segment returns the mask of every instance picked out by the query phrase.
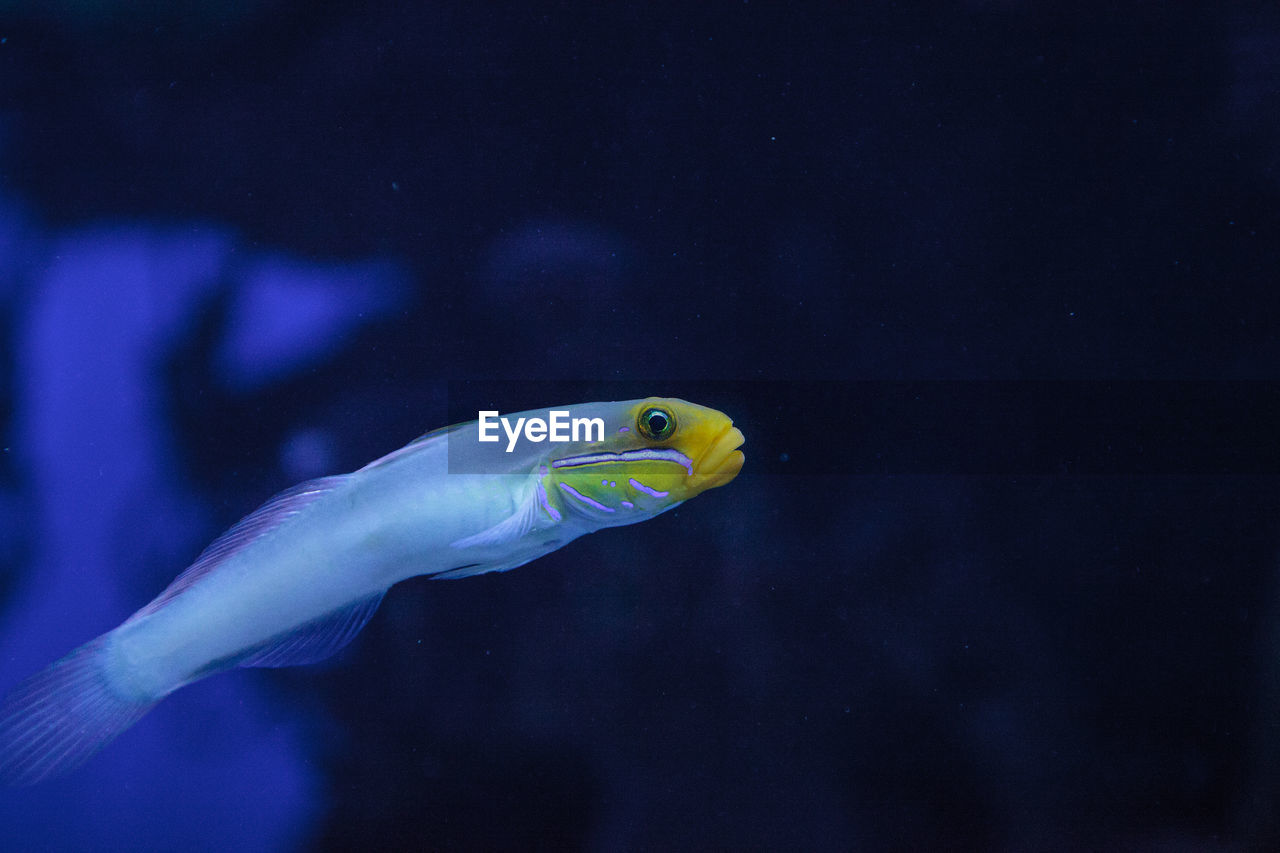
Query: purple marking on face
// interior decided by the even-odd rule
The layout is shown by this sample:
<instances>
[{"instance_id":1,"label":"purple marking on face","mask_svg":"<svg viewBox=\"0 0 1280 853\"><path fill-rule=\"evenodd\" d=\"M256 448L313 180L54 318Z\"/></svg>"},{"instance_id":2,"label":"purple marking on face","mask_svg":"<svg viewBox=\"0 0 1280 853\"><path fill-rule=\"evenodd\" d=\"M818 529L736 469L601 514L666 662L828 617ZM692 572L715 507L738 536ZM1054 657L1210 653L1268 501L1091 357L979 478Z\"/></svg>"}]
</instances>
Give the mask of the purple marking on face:
<instances>
[{"instance_id":1,"label":"purple marking on face","mask_svg":"<svg viewBox=\"0 0 1280 853\"><path fill-rule=\"evenodd\" d=\"M669 448L644 448L616 453L607 452L587 454L563 458L552 462L552 468L576 467L582 465L639 460L673 462L685 468L688 475L692 476L692 461L679 451Z\"/></svg>"},{"instance_id":2,"label":"purple marking on face","mask_svg":"<svg viewBox=\"0 0 1280 853\"><path fill-rule=\"evenodd\" d=\"M624 427L619 428L618 432L621 433L629 432L630 428L626 426L622 426Z\"/></svg>"},{"instance_id":3,"label":"purple marking on face","mask_svg":"<svg viewBox=\"0 0 1280 853\"><path fill-rule=\"evenodd\" d=\"M602 479L601 484L603 486L608 486L610 482L606 479Z\"/></svg>"},{"instance_id":4,"label":"purple marking on face","mask_svg":"<svg viewBox=\"0 0 1280 853\"><path fill-rule=\"evenodd\" d=\"M560 513L554 507L550 505L545 489L541 482L537 482L536 487L539 500L544 509L554 521L560 521L562 517Z\"/></svg>"},{"instance_id":5,"label":"purple marking on face","mask_svg":"<svg viewBox=\"0 0 1280 853\"><path fill-rule=\"evenodd\" d=\"M609 484L610 487L616 488L617 483L615 482L617 481L610 481Z\"/></svg>"},{"instance_id":6,"label":"purple marking on face","mask_svg":"<svg viewBox=\"0 0 1280 853\"><path fill-rule=\"evenodd\" d=\"M621 505L627 508L633 508L634 504L629 501L623 500Z\"/></svg>"},{"instance_id":7,"label":"purple marking on face","mask_svg":"<svg viewBox=\"0 0 1280 853\"><path fill-rule=\"evenodd\" d=\"M629 480L632 487L653 497L659 498L668 496L670 492L664 491L657 491L633 478Z\"/></svg>"},{"instance_id":8,"label":"purple marking on face","mask_svg":"<svg viewBox=\"0 0 1280 853\"><path fill-rule=\"evenodd\" d=\"M539 468L539 475L545 477L549 472L549 468L545 465L541 465Z\"/></svg>"},{"instance_id":9,"label":"purple marking on face","mask_svg":"<svg viewBox=\"0 0 1280 853\"><path fill-rule=\"evenodd\" d=\"M589 497L582 494L570 486L564 483L558 483L559 488L578 500L594 508L604 512L613 513L615 510L600 503Z\"/></svg>"}]
</instances>

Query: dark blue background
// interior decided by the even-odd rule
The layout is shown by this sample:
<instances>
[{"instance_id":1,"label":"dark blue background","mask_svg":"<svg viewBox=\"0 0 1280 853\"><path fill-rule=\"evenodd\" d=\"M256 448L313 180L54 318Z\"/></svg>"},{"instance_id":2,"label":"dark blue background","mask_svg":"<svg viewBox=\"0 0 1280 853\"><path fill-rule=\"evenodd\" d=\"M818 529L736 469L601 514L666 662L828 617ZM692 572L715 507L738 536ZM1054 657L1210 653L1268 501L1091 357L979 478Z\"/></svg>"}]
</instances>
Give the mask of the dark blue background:
<instances>
[{"instance_id":1,"label":"dark blue background","mask_svg":"<svg viewBox=\"0 0 1280 853\"><path fill-rule=\"evenodd\" d=\"M1237 385L1223 430L1238 446L1224 468L1202 392L1179 398L1180 380L1275 380L1279 361L1280 17L1226 5L996 2L787 4L374 4L323 13L302 2L185 3L165 14L66 1L6 5L0 15L0 403L5 447L0 462L0 685L3 689L143 605L215 535L274 492L307 477L352 469L444 422L466 380L537 380L539 390L631 379L725 409L748 436L741 478L653 522L592 536L514 573L396 588L359 640L330 665L234 673L180 691L76 775L32 790L0 793L0 830L15 847L205 849L505 848L1230 849L1279 845L1280 497L1268 424L1277 423L1274 383ZM1056 465L1054 434L1088 445L1106 407L1074 420L1045 380L1156 380L1180 444L1152 470L1131 460L1081 472ZM903 405L868 410L865 380L1030 380L1016 422L1052 423L1043 457L981 438L981 421L898 424ZM473 409L579 402L477 399ZM937 411L965 411L966 391Z\"/></svg>"}]
</instances>

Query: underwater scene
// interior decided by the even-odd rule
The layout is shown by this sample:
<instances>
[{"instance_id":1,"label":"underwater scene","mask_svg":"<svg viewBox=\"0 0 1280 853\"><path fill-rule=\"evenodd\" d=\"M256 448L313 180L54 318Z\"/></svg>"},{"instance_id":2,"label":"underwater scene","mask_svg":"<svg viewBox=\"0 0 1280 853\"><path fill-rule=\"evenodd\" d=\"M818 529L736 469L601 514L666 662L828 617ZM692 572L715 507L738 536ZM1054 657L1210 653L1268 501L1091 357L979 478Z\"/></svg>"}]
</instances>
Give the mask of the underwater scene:
<instances>
[{"instance_id":1,"label":"underwater scene","mask_svg":"<svg viewBox=\"0 0 1280 853\"><path fill-rule=\"evenodd\" d=\"M949 2L637 4L183 2L164 7L99 0L0 3L0 849L19 851L673 850L1223 851L1280 849L1280 11L1164 4Z\"/></svg>"}]
</instances>

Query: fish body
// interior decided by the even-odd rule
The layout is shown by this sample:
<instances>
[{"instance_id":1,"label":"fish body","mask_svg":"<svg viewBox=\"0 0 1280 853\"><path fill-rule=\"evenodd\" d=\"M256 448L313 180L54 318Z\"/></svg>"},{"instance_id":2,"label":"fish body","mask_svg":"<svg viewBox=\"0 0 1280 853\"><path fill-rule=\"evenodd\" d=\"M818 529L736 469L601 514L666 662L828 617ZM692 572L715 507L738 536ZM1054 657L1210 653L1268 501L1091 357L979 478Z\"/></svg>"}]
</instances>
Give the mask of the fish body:
<instances>
[{"instance_id":1,"label":"fish body","mask_svg":"<svg viewBox=\"0 0 1280 853\"><path fill-rule=\"evenodd\" d=\"M721 412L671 398L650 399L560 407L578 416L603 419L604 431L593 440L553 443L527 440L515 446L482 442L476 421L436 431L352 473L310 481L278 495L215 541L161 594L112 631L93 640L16 687L0 708L0 779L10 784L30 784L73 769L124 730L167 694L190 682L238 666L285 666L319 661L347 645L373 614L389 586L419 574L450 579L515 568L597 529L644 521L734 477L742 466L742 435ZM513 416L546 419L551 408Z\"/></svg>"}]
</instances>

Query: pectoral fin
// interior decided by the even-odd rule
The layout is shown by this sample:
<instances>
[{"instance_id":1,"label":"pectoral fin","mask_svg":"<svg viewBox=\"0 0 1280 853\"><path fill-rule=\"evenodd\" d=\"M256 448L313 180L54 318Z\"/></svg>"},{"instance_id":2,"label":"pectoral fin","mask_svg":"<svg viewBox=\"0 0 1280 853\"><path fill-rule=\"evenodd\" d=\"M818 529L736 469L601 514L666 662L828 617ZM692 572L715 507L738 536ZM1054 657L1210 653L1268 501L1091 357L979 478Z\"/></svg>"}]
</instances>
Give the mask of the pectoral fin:
<instances>
[{"instance_id":1,"label":"pectoral fin","mask_svg":"<svg viewBox=\"0 0 1280 853\"><path fill-rule=\"evenodd\" d=\"M457 549L475 548L487 546L507 546L521 539L533 528L536 519L537 505L531 493L517 508L513 514L501 522L474 535L462 538L450 543L450 547Z\"/></svg>"}]
</instances>

